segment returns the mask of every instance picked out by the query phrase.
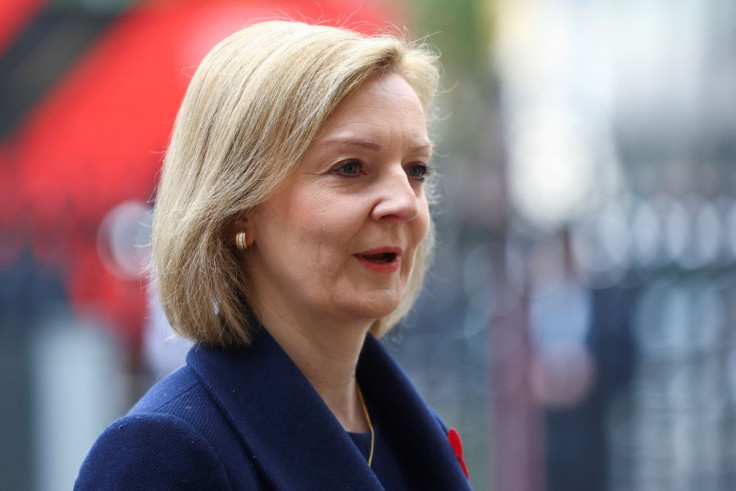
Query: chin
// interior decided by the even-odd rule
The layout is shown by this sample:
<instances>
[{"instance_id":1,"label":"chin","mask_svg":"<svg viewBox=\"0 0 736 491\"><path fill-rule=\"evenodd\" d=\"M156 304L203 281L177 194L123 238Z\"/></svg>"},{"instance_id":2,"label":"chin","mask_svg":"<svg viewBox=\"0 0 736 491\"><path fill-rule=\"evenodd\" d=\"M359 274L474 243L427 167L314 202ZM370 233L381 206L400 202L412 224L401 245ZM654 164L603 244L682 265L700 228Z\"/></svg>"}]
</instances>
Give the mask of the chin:
<instances>
[{"instance_id":1,"label":"chin","mask_svg":"<svg viewBox=\"0 0 736 491\"><path fill-rule=\"evenodd\" d=\"M364 306L363 318L374 320L385 317L393 313L398 307L400 303L400 298L396 299L386 300L369 304Z\"/></svg>"},{"instance_id":2,"label":"chin","mask_svg":"<svg viewBox=\"0 0 736 491\"><path fill-rule=\"evenodd\" d=\"M375 298L367 299L357 304L353 304L343 309L344 316L351 320L369 320L372 322L376 320L387 316L394 312L399 306L401 298L392 295L390 298L385 297L381 298Z\"/></svg>"}]
</instances>

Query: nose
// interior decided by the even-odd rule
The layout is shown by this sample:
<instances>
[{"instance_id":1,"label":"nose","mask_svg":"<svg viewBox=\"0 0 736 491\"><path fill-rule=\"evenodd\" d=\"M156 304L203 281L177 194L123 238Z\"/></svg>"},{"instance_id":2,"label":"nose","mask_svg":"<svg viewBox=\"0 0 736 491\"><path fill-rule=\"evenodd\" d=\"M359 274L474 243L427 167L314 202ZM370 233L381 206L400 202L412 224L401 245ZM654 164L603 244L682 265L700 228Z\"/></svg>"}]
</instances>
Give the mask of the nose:
<instances>
[{"instance_id":1,"label":"nose","mask_svg":"<svg viewBox=\"0 0 736 491\"><path fill-rule=\"evenodd\" d=\"M417 217L419 210L419 198L407 175L402 167L398 165L398 169L386 174L378 183L378 198L371 212L373 220L385 223L402 222L410 221Z\"/></svg>"}]
</instances>

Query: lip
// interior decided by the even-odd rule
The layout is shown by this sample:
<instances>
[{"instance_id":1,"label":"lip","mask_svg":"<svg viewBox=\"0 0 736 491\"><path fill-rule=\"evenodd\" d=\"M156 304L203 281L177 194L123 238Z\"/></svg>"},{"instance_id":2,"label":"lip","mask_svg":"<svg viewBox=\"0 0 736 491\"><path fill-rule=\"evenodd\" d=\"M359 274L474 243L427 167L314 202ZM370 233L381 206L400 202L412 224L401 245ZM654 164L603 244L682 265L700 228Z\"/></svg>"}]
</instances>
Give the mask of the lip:
<instances>
[{"instance_id":1,"label":"lip","mask_svg":"<svg viewBox=\"0 0 736 491\"><path fill-rule=\"evenodd\" d=\"M391 247L383 247L359 252L354 255L359 262L370 271L381 273L392 273L397 271L400 269L403 250L401 248ZM394 258L390 262L382 263L377 263L369 260L364 256L375 255L378 254L395 254Z\"/></svg>"}]
</instances>

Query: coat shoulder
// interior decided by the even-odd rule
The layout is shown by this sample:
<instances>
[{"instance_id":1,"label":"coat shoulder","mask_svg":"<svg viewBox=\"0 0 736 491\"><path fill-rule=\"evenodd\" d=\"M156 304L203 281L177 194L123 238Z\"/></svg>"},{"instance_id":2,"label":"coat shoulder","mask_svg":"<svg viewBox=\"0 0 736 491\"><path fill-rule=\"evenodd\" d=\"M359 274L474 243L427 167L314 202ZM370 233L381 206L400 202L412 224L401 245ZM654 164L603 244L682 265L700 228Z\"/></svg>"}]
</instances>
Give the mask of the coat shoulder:
<instances>
[{"instance_id":1,"label":"coat shoulder","mask_svg":"<svg viewBox=\"0 0 736 491\"><path fill-rule=\"evenodd\" d=\"M82 465L74 490L183 489L206 489L219 490L242 489L261 489L262 485L253 465L229 422L197 376L189 367L183 367L154 385L125 416L109 425L94 444Z\"/></svg>"},{"instance_id":2,"label":"coat shoulder","mask_svg":"<svg viewBox=\"0 0 736 491\"><path fill-rule=\"evenodd\" d=\"M126 416L116 421L105 430L93 446L83 464L74 489L79 490L179 489L183 490L206 489L231 489L223 466L211 444L191 425L178 417L162 413L139 413Z\"/></svg>"}]
</instances>

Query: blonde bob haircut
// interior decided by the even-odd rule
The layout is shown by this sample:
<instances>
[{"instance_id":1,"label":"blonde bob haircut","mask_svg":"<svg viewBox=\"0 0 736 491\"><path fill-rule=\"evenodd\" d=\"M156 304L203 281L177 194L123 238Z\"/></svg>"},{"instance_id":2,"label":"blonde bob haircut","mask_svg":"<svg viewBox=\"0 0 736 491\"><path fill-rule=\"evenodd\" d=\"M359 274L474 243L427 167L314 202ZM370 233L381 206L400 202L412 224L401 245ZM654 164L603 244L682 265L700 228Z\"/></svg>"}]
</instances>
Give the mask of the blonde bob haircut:
<instances>
[{"instance_id":1,"label":"blonde bob haircut","mask_svg":"<svg viewBox=\"0 0 736 491\"><path fill-rule=\"evenodd\" d=\"M249 280L239 262L241 253L234 247L233 226L271 196L295 172L311 142L342 100L369 78L382 73L396 73L406 79L430 114L438 79L437 55L422 46L415 46L394 35L369 36L339 28L286 21L269 21L249 26L223 40L208 53L193 76L177 116L157 192L152 233L152 279L165 312L175 332L195 341L218 346L248 345L252 334L249 300ZM371 325L373 335L382 336L408 312L419 292L434 240L432 229L419 248L403 299L395 311Z\"/></svg>"}]
</instances>

